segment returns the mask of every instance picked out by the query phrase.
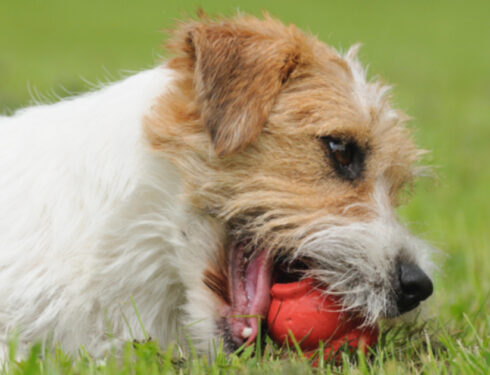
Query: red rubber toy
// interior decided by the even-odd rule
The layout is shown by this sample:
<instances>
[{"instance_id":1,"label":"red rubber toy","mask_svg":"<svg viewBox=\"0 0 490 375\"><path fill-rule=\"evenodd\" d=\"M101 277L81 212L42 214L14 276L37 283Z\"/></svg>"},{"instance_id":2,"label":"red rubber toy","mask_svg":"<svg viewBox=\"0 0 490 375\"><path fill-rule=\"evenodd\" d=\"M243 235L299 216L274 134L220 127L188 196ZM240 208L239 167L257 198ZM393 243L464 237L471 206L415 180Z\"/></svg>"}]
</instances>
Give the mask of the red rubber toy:
<instances>
[{"instance_id":1,"label":"red rubber toy","mask_svg":"<svg viewBox=\"0 0 490 375\"><path fill-rule=\"evenodd\" d=\"M327 296L318 289L314 287L312 279L306 279L296 282L281 284L274 284L271 289L272 298L267 320L270 335L275 342L282 344L287 341L293 346L292 333L296 341L307 356L311 356L318 347L320 341L324 341L324 357L327 359L342 347L348 347L352 351L361 348L366 354L367 348L375 345L378 337L378 330L376 326L360 328L361 322L357 319L353 319L346 313L340 311L340 307L334 298Z\"/></svg>"}]
</instances>

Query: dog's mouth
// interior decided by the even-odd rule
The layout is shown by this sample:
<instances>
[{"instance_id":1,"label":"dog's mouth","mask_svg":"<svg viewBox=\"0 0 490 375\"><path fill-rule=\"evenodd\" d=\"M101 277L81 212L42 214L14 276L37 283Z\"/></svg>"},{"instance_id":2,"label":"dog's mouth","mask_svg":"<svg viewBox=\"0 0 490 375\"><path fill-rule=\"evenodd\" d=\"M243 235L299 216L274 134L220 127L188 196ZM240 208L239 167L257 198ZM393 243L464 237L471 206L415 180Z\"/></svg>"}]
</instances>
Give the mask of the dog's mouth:
<instances>
[{"instance_id":1,"label":"dog's mouth","mask_svg":"<svg viewBox=\"0 0 490 375\"><path fill-rule=\"evenodd\" d=\"M228 270L228 277L230 300L231 305L228 315L229 332L234 346L239 346L245 343L249 344L255 340L257 336L259 327L259 319L266 316L270 305L270 290L272 282L273 263L268 257L265 249L255 253L253 257L245 252L245 246L242 242L231 248L229 253Z\"/></svg>"},{"instance_id":2,"label":"dog's mouth","mask_svg":"<svg viewBox=\"0 0 490 375\"><path fill-rule=\"evenodd\" d=\"M223 315L226 321L227 338L235 349L244 344L249 344L255 341L260 328L260 324L267 316L270 305L270 290L273 283L285 283L299 280L303 274L302 270L305 266L299 261L292 265L286 263L280 259L272 260L265 248L257 251L250 251L244 243L232 246L228 254L228 277L229 305Z\"/></svg>"}]
</instances>

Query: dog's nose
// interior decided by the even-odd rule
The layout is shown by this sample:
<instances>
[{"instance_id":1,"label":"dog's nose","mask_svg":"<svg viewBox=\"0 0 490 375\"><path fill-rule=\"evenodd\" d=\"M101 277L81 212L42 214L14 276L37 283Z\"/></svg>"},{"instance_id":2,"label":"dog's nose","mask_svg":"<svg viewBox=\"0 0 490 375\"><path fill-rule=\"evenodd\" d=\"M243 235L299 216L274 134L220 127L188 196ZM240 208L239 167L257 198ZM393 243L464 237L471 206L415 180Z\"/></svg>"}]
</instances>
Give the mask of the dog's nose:
<instances>
[{"instance_id":1,"label":"dog's nose","mask_svg":"<svg viewBox=\"0 0 490 375\"><path fill-rule=\"evenodd\" d=\"M428 298L433 293L433 285L431 280L423 270L415 264L409 263L401 263L399 267L399 273L400 291L398 295L397 303L400 314L411 310L418 306L420 302Z\"/></svg>"}]
</instances>

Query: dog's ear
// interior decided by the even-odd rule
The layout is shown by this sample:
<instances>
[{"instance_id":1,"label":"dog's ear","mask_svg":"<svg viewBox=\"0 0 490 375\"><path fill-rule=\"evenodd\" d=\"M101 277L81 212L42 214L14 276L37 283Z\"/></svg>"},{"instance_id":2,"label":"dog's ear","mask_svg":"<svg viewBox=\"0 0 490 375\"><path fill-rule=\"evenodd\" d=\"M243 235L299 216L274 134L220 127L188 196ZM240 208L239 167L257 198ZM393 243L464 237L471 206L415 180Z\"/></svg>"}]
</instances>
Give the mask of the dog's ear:
<instances>
[{"instance_id":1,"label":"dog's ear","mask_svg":"<svg viewBox=\"0 0 490 375\"><path fill-rule=\"evenodd\" d=\"M201 117L211 138L218 156L225 156L241 150L260 133L277 96L281 88L299 63L298 45L286 38L277 38L271 32L267 35L257 30L231 23L194 23L186 30L185 45L185 52L191 60L194 73L194 87L201 112Z\"/></svg>"}]
</instances>

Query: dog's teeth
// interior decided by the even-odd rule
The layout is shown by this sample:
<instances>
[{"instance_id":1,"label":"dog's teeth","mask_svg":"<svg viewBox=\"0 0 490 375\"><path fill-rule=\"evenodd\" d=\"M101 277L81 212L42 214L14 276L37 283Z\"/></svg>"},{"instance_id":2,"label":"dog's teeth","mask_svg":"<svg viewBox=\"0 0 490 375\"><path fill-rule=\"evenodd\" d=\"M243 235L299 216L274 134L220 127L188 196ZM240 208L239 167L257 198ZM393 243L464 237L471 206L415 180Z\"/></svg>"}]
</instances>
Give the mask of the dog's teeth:
<instances>
[{"instance_id":1,"label":"dog's teeth","mask_svg":"<svg viewBox=\"0 0 490 375\"><path fill-rule=\"evenodd\" d=\"M248 327L247 327L242 330L242 334L241 334L243 338L248 338L252 333L252 328Z\"/></svg>"}]
</instances>

